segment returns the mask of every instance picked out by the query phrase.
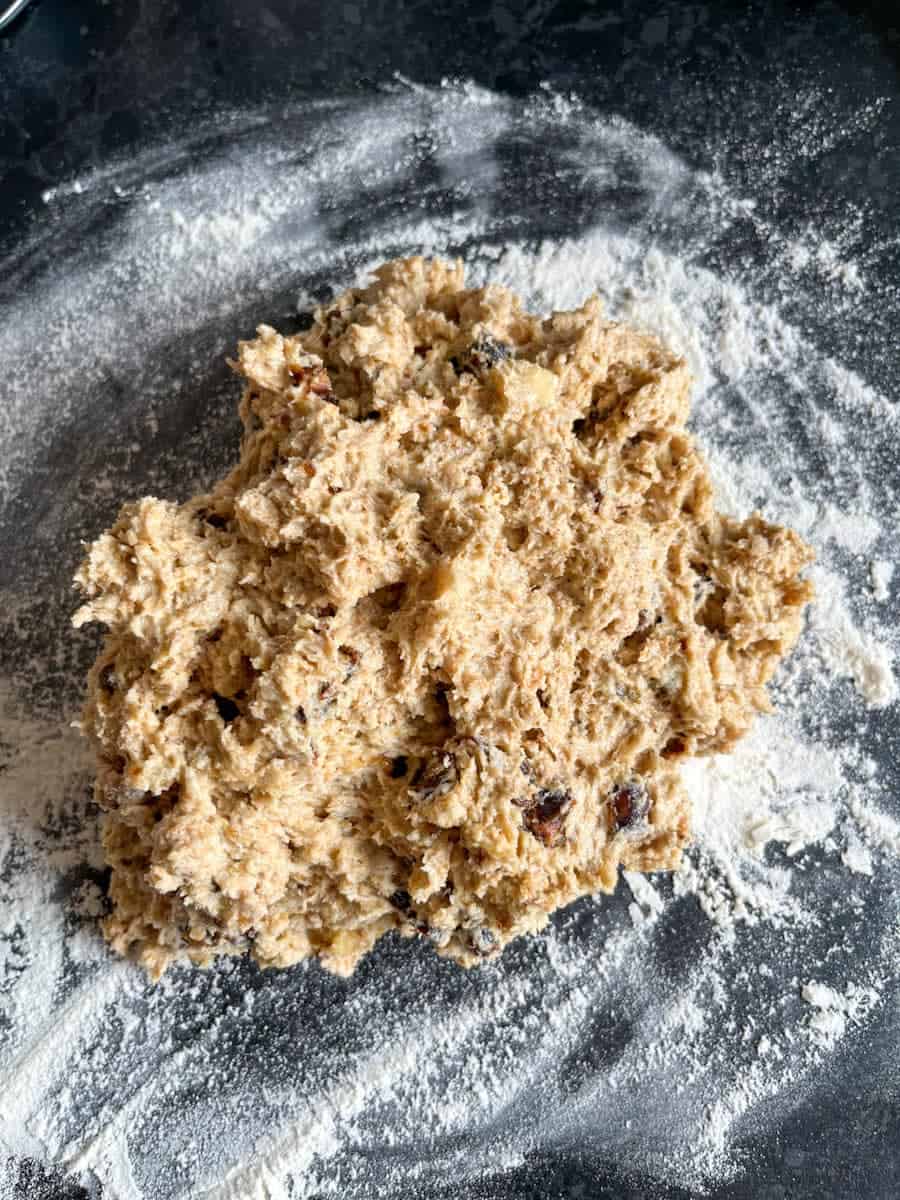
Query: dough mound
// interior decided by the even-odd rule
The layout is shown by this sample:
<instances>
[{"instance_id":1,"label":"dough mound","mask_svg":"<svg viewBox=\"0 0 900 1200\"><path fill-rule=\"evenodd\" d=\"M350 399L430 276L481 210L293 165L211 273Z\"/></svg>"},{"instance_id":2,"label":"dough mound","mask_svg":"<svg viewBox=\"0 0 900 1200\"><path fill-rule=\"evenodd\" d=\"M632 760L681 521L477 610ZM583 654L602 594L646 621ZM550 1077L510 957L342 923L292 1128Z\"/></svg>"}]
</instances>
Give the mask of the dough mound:
<instances>
[{"instance_id":1,"label":"dough mound","mask_svg":"<svg viewBox=\"0 0 900 1200\"><path fill-rule=\"evenodd\" d=\"M311 955L342 975L388 930L427 938L439 953L467 966L483 961L581 895L614 889L619 865L642 872L674 868L689 834L689 805L678 779L679 759L728 750L768 702L765 684L798 636L811 587L797 575L813 556L797 535L754 514L742 522L715 513L705 464L686 429L690 381L687 366L652 337L606 320L596 297L576 311L534 317L502 286L465 289L462 265L412 258L383 265L370 286L349 291L318 311L311 330L288 338L263 325L232 364L243 378L241 461L211 492L180 504L150 497L124 506L114 526L92 545L75 579L86 598L74 622L103 621L110 631L91 674L82 725L98 752L97 800L105 811L104 848L112 870L106 938L158 976L173 959L208 964L216 955L249 953L262 965L286 966Z\"/></svg>"}]
</instances>

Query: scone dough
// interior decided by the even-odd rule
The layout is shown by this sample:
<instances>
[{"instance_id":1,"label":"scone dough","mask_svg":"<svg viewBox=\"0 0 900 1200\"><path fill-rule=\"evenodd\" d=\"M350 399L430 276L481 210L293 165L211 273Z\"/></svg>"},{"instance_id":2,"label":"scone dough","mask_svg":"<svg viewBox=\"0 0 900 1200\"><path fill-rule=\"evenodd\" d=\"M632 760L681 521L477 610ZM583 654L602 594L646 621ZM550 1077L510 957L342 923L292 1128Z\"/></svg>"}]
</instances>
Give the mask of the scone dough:
<instances>
[{"instance_id":1,"label":"scone dough","mask_svg":"<svg viewBox=\"0 0 900 1200\"><path fill-rule=\"evenodd\" d=\"M812 554L795 534L754 514L742 522L715 513L706 467L686 429L690 381L686 364L652 337L606 320L596 297L576 311L534 317L502 286L465 289L461 264L412 258L380 267L371 286L350 290L318 312L311 330L288 338L263 325L233 364L243 378L241 461L211 492L182 504L150 497L125 506L113 527L92 545L76 579L86 599L74 622L103 621L110 631L91 675L82 726L98 751L97 799L105 812L105 851L112 870L106 937L157 975L175 958L207 965L216 955L250 953L260 964L285 966L311 955L343 975L390 929L427 938L439 953L467 966L483 961L581 895L614 889L619 865L642 872L674 868L689 834L689 806L677 774L684 757L728 750L768 704L765 684L798 635L811 586L798 576Z\"/></svg>"}]
</instances>

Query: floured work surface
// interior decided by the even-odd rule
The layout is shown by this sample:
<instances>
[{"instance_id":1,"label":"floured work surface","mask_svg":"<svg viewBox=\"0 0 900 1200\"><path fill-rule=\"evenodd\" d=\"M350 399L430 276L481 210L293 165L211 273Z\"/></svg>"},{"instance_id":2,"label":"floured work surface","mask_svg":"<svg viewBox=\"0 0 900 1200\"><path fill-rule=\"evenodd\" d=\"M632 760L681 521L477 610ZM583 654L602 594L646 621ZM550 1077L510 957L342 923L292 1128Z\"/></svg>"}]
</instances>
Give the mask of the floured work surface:
<instances>
[{"instance_id":1,"label":"floured work surface","mask_svg":"<svg viewBox=\"0 0 900 1200\"><path fill-rule=\"evenodd\" d=\"M768 702L764 686L798 635L811 587L798 575L813 555L797 535L754 514L743 521L717 514L705 465L685 427L691 382L687 365L654 338L605 319L597 299L574 311L534 317L503 287L464 288L462 266L415 258L386 264L370 286L349 291L319 311L310 331L286 339L267 326L241 347L236 365L243 378L241 463L211 492L181 504L152 498L126 505L112 529L95 542L77 578L88 599L75 622L104 621L111 630L91 674L84 726L99 751L97 797L104 811L113 911L104 924L110 942L158 974L176 957L207 964L218 954L250 953L264 965L287 965L311 955L342 975L389 929L428 937L439 953L473 966L581 895L614 889L619 865L644 872L675 867L689 834L689 806L677 772L681 759L730 749Z\"/></svg>"},{"instance_id":2,"label":"floured work surface","mask_svg":"<svg viewBox=\"0 0 900 1200\"><path fill-rule=\"evenodd\" d=\"M80 177L49 200L26 245L28 268L5 285L0 344L7 370L2 479L15 503L2 507L6 578L0 609L3 1023L0 1033L0 1142L6 1155L35 1157L116 1198L299 1196L539 1196L614 1184L624 1198L778 1189L818 1198L846 1166L875 1194L892 1173L891 1149L880 1134L896 1093L900 871L896 729L897 472L896 271L869 212L833 203L836 186L871 195L871 140L884 137L879 110L854 93L853 106L787 76L771 91L774 138L759 126L758 90L735 86L747 115L733 129L752 176L705 175L643 129L554 96L521 102L462 87L255 110L223 145L220 126L185 130L162 167L156 151ZM249 957L220 958L210 971L173 968L155 985L98 937L108 878L91 798L91 749L71 726L83 703L85 674L102 641L99 624L71 635L72 579L86 543L113 522L122 500L150 494L180 500L209 489L237 460L236 382L224 361L261 320L290 333L304 313L384 260L419 251L466 260L468 281L501 280L536 313L575 307L596 290L613 317L654 332L691 364L692 426L707 455L718 507L739 518L757 508L815 547L805 633L771 685L776 708L727 754L688 759L681 774L692 805L693 840L675 874L626 874L617 892L559 909L542 935L520 938L480 970L460 971L421 939L383 938L346 981L307 961L288 971L260 971ZM784 174L827 183L827 212L806 189L784 191ZM860 169L845 180L831 170L837 132ZM710 153L728 141L719 103L709 106ZM833 44L808 37L811 63ZM528 169L504 170L512 144Z\"/></svg>"}]
</instances>

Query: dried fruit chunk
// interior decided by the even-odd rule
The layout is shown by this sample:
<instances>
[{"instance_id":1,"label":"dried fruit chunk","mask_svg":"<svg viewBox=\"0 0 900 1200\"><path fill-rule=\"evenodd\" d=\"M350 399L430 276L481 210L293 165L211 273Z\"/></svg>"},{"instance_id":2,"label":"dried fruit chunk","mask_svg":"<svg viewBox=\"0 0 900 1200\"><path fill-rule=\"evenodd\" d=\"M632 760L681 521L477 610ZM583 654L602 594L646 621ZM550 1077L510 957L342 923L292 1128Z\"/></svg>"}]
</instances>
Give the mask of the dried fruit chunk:
<instances>
[{"instance_id":1,"label":"dried fruit chunk","mask_svg":"<svg viewBox=\"0 0 900 1200\"><path fill-rule=\"evenodd\" d=\"M459 777L458 765L454 753L442 748L420 764L413 776L409 789L409 795L415 801L431 801L449 794L457 784Z\"/></svg>"},{"instance_id":2,"label":"dried fruit chunk","mask_svg":"<svg viewBox=\"0 0 900 1200\"><path fill-rule=\"evenodd\" d=\"M630 780L613 786L608 798L608 806L615 831L632 829L644 822L649 812L650 804L647 792L643 784L636 780Z\"/></svg>"},{"instance_id":3,"label":"dried fruit chunk","mask_svg":"<svg viewBox=\"0 0 900 1200\"><path fill-rule=\"evenodd\" d=\"M412 911L412 900L409 892L403 889L399 889L392 893L389 899L390 904L404 914L409 915Z\"/></svg>"},{"instance_id":4,"label":"dried fruit chunk","mask_svg":"<svg viewBox=\"0 0 900 1200\"><path fill-rule=\"evenodd\" d=\"M542 788L527 802L523 819L527 829L548 847L556 845L560 841L564 822L572 803L572 795L568 790Z\"/></svg>"}]
</instances>

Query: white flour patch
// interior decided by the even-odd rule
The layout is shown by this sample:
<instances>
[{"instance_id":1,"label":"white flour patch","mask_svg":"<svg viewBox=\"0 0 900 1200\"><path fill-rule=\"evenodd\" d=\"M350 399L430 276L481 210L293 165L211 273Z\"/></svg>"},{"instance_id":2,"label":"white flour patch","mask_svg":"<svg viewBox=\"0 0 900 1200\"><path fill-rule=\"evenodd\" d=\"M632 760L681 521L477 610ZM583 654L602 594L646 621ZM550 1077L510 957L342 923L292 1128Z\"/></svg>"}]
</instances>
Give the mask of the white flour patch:
<instances>
[{"instance_id":1,"label":"white flour patch","mask_svg":"<svg viewBox=\"0 0 900 1200\"><path fill-rule=\"evenodd\" d=\"M851 982L843 993L825 984L812 980L803 985L801 997L814 1010L808 1022L809 1029L827 1045L832 1045L843 1036L849 1023L857 1023L862 1020L869 1009L878 1002L879 994L874 988L861 987Z\"/></svg>"},{"instance_id":2,"label":"white flour patch","mask_svg":"<svg viewBox=\"0 0 900 1200\"><path fill-rule=\"evenodd\" d=\"M842 861L850 870L862 875L869 876L874 875L874 868L872 854L869 848L851 831L846 838L846 845L841 857Z\"/></svg>"},{"instance_id":3,"label":"white flour patch","mask_svg":"<svg viewBox=\"0 0 900 1200\"><path fill-rule=\"evenodd\" d=\"M865 1039L888 999L897 952L900 840L891 720L898 634L890 602L898 499L896 409L833 351L846 318L896 309L858 252L860 230L824 217L788 234L718 178L695 171L653 137L549 93L523 104L471 87L403 90L376 103L230 117L208 143L195 136L189 168L175 146L48 190L46 215L20 262L39 267L11 297L0 333L8 397L0 412L2 530L18 573L2 589L6 655L0 733L0 977L6 1022L0 1030L0 1147L100 1180L116 1200L180 1197L365 1197L523 1170L545 1151L594 1149L647 1187L658 1179L695 1192L742 1173L741 1136L770 1126L816 1088L851 1038ZM685 766L698 840L675 878L628 876L616 897L583 902L492 967L462 975L411 944L388 943L348 984L305 969L271 976L228 963L209 974L175 972L156 987L106 954L94 930L104 886L86 755L70 725L90 644L70 642L68 581L82 538L97 534L126 497L149 492L183 497L234 457L234 387L216 365L259 320L287 326L303 306L398 252L463 253L475 279L498 278L539 308L573 306L598 289L612 314L656 331L687 356L697 381L692 427L707 449L722 508L790 523L815 544L817 598L803 642L777 680L778 715L762 717L734 754ZM566 237L546 237L547 195L574 214ZM742 238L761 258L716 249ZM508 147L522 160L510 181Z\"/></svg>"},{"instance_id":4,"label":"white flour patch","mask_svg":"<svg viewBox=\"0 0 900 1200\"><path fill-rule=\"evenodd\" d=\"M890 597L891 584L894 576L895 566L893 562L885 560L876 560L870 563L870 580L874 598L880 603L886 602Z\"/></svg>"}]
</instances>

